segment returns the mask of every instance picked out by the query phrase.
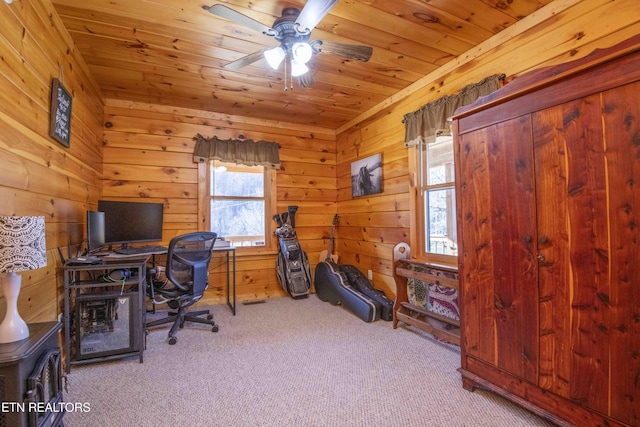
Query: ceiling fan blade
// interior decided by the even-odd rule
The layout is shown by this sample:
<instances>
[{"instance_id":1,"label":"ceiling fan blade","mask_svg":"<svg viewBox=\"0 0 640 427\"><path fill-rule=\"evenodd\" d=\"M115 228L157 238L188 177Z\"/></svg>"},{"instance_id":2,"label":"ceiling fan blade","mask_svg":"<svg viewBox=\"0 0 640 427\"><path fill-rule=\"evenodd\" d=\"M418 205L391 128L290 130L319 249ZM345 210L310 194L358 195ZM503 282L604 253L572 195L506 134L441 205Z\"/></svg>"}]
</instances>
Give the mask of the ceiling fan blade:
<instances>
[{"instance_id":1,"label":"ceiling fan blade","mask_svg":"<svg viewBox=\"0 0 640 427\"><path fill-rule=\"evenodd\" d=\"M224 5L220 4L217 4L212 6L208 9L210 13L252 29L260 33L266 34L272 32L271 28L259 22Z\"/></svg>"},{"instance_id":2,"label":"ceiling fan blade","mask_svg":"<svg viewBox=\"0 0 640 427\"><path fill-rule=\"evenodd\" d=\"M315 27L333 7L337 4L338 0L308 0L307 2L301 11L295 23L296 23L300 32L307 33L312 31Z\"/></svg>"},{"instance_id":3,"label":"ceiling fan blade","mask_svg":"<svg viewBox=\"0 0 640 427\"><path fill-rule=\"evenodd\" d=\"M341 43L327 41L323 41L317 48L319 52L331 54L364 62L368 61L372 55L373 48L369 46L345 44Z\"/></svg>"},{"instance_id":4,"label":"ceiling fan blade","mask_svg":"<svg viewBox=\"0 0 640 427\"><path fill-rule=\"evenodd\" d=\"M263 58L265 49L260 50L240 58L225 65L224 64L224 68L230 70L237 71L244 67L249 65Z\"/></svg>"},{"instance_id":5,"label":"ceiling fan blade","mask_svg":"<svg viewBox=\"0 0 640 427\"><path fill-rule=\"evenodd\" d=\"M310 71L298 77L297 76L299 87L304 88L308 87L314 84L316 82L315 81L311 72Z\"/></svg>"}]
</instances>

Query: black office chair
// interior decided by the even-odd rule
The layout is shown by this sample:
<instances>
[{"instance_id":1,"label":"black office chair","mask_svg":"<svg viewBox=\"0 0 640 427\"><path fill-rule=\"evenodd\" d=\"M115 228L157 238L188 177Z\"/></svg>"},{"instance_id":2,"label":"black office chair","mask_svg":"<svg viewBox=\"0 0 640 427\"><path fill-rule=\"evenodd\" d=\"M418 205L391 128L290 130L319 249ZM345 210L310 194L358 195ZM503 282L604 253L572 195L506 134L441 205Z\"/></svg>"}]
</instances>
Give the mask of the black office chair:
<instances>
[{"instance_id":1,"label":"black office chair","mask_svg":"<svg viewBox=\"0 0 640 427\"><path fill-rule=\"evenodd\" d=\"M181 329L186 321L196 322L212 326L212 332L217 332L218 328L209 310L202 310L188 313L185 309L201 299L208 285L208 266L212 256L212 251L217 234L212 232L195 232L174 237L169 243L165 271L166 280L157 281L157 275L148 288L149 294L154 304L160 304L167 303L170 309L175 310L169 313L168 317L146 323L147 328L174 322L168 334L168 343L173 346L177 341L176 332L179 326Z\"/></svg>"}]
</instances>

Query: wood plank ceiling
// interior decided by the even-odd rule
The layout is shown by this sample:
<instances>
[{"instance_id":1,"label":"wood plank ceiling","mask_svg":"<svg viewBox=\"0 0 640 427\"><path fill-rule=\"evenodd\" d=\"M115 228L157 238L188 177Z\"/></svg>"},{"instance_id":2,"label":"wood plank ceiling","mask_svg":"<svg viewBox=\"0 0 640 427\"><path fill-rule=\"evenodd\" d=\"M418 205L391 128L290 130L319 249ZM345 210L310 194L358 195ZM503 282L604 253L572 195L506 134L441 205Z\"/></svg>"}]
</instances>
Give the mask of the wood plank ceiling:
<instances>
[{"instance_id":1,"label":"wood plank ceiling","mask_svg":"<svg viewBox=\"0 0 640 427\"><path fill-rule=\"evenodd\" d=\"M553 0L340 0L313 30L310 39L373 46L372 58L366 63L323 53L314 55L309 64L315 84L301 89L294 80L293 89L285 90L285 74L282 66L274 72L263 59L237 71L224 69L225 64L261 49L279 45L274 39L209 13L207 8L219 2L270 27L285 7L303 8L305 1L255 0L81 0L53 0L53 4L100 86L104 97L198 109L233 115L337 129L433 71L547 4Z\"/></svg>"}]
</instances>

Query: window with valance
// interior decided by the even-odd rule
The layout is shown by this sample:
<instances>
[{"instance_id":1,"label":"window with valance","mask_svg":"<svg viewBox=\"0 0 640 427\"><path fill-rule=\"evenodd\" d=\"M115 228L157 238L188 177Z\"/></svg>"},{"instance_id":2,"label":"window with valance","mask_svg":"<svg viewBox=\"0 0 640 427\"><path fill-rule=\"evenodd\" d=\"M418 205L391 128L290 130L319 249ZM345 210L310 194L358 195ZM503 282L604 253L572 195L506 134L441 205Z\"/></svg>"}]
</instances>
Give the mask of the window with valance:
<instances>
[{"instance_id":1,"label":"window with valance","mask_svg":"<svg viewBox=\"0 0 640 427\"><path fill-rule=\"evenodd\" d=\"M276 170L280 168L279 151L279 144L274 142L230 139L220 139L214 136L206 138L201 135L195 135L194 162L198 163L198 182L199 224L203 224L205 229L215 232L243 251L256 252L273 249L272 239L273 227L271 216L276 211Z\"/></svg>"},{"instance_id":2,"label":"window with valance","mask_svg":"<svg viewBox=\"0 0 640 427\"><path fill-rule=\"evenodd\" d=\"M199 134L193 138L196 142L194 153L194 162L204 162L213 160L250 166L261 166L278 169L280 168L279 151L279 144L274 142L231 139L220 139L215 136L206 138Z\"/></svg>"},{"instance_id":3,"label":"window with valance","mask_svg":"<svg viewBox=\"0 0 640 427\"><path fill-rule=\"evenodd\" d=\"M459 93L449 96L446 95L436 100L425 105L418 110L404 115L405 133L405 147L415 146L420 141L427 143L434 142L437 136L451 136L451 118L458 107L471 104L480 97L490 94L500 87L500 81L504 79L504 75L494 75L484 79L477 83L471 84L462 89Z\"/></svg>"},{"instance_id":4,"label":"window with valance","mask_svg":"<svg viewBox=\"0 0 640 427\"><path fill-rule=\"evenodd\" d=\"M486 78L479 82L467 86L455 95L447 95L425 105L418 110L404 115L405 133L405 147L410 149L410 172L416 179L412 182L411 209L415 216L412 221L411 245L418 257L430 262L457 266L457 248L455 192L454 148L451 125L451 118L457 108L473 103L480 97L485 96L500 88L504 76L495 75Z\"/></svg>"}]
</instances>

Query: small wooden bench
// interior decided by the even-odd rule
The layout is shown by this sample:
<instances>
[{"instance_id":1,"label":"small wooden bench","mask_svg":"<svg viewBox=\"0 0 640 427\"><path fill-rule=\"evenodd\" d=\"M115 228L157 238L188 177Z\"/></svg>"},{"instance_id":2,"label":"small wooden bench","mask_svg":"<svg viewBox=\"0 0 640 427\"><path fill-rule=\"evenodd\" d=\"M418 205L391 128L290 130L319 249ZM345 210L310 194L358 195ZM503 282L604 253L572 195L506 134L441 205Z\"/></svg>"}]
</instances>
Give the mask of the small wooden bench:
<instances>
[{"instance_id":1,"label":"small wooden bench","mask_svg":"<svg viewBox=\"0 0 640 427\"><path fill-rule=\"evenodd\" d=\"M458 274L455 269L442 266L437 266L410 260L410 247L405 243L399 243L394 248L393 261L394 265L393 272L397 290L393 314L393 328L396 329L399 321L416 327L437 337L460 346L460 324L459 320L433 312L424 307L409 303L407 289L408 279L415 279L425 283L439 285L458 290L458 280L435 275L425 271L418 271L408 268L412 265L420 267L426 270L440 270Z\"/></svg>"}]
</instances>

